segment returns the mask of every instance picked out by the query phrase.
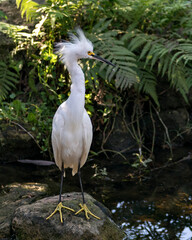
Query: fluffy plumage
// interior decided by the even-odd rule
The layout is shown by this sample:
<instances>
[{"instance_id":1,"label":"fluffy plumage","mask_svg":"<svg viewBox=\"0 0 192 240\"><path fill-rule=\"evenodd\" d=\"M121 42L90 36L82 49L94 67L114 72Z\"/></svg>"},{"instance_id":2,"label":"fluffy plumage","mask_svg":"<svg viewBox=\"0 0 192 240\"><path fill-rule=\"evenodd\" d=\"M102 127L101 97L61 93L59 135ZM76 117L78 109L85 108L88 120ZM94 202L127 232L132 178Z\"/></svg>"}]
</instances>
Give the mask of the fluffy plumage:
<instances>
[{"instance_id":1,"label":"fluffy plumage","mask_svg":"<svg viewBox=\"0 0 192 240\"><path fill-rule=\"evenodd\" d=\"M85 36L83 32L80 28L76 28L77 36L71 33L69 34L70 40L70 42L66 41L65 41L58 43L55 44L55 52L58 56L59 55L61 61L67 66L68 66L72 59L73 60L77 60L81 58L89 58L91 57L87 54L90 50L92 53L93 49L93 45L90 40L88 40Z\"/></svg>"}]
</instances>

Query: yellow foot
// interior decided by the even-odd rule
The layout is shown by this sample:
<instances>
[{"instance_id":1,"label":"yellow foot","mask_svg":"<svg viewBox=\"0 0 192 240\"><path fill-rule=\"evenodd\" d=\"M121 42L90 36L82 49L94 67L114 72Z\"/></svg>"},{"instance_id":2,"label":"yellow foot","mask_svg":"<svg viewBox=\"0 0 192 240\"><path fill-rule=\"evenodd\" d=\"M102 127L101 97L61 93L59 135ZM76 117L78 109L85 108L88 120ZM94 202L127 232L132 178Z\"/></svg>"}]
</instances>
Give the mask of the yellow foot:
<instances>
[{"instance_id":1,"label":"yellow foot","mask_svg":"<svg viewBox=\"0 0 192 240\"><path fill-rule=\"evenodd\" d=\"M74 210L63 205L62 202L60 202L55 209L51 215L46 218L46 220L47 220L53 216L58 210L60 214L60 218L62 224L63 222L62 213L61 209L63 208L69 210L73 212L76 212Z\"/></svg>"},{"instance_id":2,"label":"yellow foot","mask_svg":"<svg viewBox=\"0 0 192 240\"><path fill-rule=\"evenodd\" d=\"M76 215L82 212L83 210L85 212L85 216L88 221L90 218L88 215L89 214L95 218L99 220L100 218L95 215L90 211L86 205L87 204L82 204L84 205L80 204L78 205L82 208L77 212L74 214Z\"/></svg>"}]
</instances>

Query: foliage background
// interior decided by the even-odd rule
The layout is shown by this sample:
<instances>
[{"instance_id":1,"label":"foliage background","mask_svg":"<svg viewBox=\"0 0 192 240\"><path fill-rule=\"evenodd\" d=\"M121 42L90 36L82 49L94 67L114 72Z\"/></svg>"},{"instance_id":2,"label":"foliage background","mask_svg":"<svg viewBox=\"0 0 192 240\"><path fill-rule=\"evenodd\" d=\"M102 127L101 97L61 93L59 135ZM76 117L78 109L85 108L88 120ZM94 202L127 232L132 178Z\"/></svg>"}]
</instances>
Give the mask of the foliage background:
<instances>
[{"instance_id":1,"label":"foliage background","mask_svg":"<svg viewBox=\"0 0 192 240\"><path fill-rule=\"evenodd\" d=\"M54 43L68 38L67 34L77 26L81 26L89 39L93 42L96 53L113 62L117 67L113 70L104 64L84 60L80 63L86 75L86 108L92 118L95 130L100 131L103 135L101 146L103 152L105 150L104 145L113 128L113 120L117 113L128 114L130 118L128 130L137 144L137 159L135 166L148 164L154 151L156 135L156 127L154 121L155 115L162 124L165 135L165 141L171 149L172 140L169 131L162 120L160 113L162 107L159 98L158 86L166 83L167 89L172 89L180 95L186 104L190 104L188 95L192 84L191 74L192 32L192 10L191 1L181 0L115 0L109 1L105 0L81 1L47 0L44 4L39 4L33 1L15 0L23 19L23 25L13 25L7 22L7 15L0 10L0 31L9 36L14 43L14 47L8 56L4 56L0 62L0 99L1 103L0 114L0 119L12 122L18 122L28 128L43 153L48 154L52 157L50 143L51 122L55 111L59 104L68 97L70 88L70 77L67 71L54 55L53 50ZM153 132L149 147L146 143L146 132L142 126L141 119L147 111L153 125Z\"/></svg>"}]
</instances>

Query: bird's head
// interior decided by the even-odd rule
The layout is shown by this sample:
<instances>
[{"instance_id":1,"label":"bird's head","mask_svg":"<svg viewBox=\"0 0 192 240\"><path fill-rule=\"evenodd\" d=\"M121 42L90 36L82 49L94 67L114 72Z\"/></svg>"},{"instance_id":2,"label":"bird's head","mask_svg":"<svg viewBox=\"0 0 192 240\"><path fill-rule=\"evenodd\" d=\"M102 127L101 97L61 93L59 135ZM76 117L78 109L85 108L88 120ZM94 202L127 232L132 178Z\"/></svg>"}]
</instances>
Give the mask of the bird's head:
<instances>
[{"instance_id":1,"label":"bird's head","mask_svg":"<svg viewBox=\"0 0 192 240\"><path fill-rule=\"evenodd\" d=\"M55 44L55 52L58 56L59 54L60 59L63 63L67 65L72 59L72 61L84 58L95 59L113 66L114 68L115 66L115 65L107 60L102 58L94 53L93 50L93 45L91 41L85 37L83 31L79 28L76 29L77 36L71 33L69 34L70 40L71 41L64 41Z\"/></svg>"}]
</instances>

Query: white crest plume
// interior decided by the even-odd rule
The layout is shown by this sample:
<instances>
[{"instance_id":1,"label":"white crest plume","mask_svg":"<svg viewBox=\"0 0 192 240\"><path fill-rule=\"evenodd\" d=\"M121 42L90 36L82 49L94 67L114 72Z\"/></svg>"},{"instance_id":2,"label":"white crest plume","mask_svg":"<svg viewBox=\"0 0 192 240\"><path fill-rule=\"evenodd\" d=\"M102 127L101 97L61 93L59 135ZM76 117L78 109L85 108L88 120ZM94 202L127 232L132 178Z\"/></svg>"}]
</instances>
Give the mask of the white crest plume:
<instances>
[{"instance_id":1,"label":"white crest plume","mask_svg":"<svg viewBox=\"0 0 192 240\"><path fill-rule=\"evenodd\" d=\"M82 58L87 58L88 56L88 51L93 51L93 45L90 40L88 40L85 36L83 32L80 28L76 28L76 30L77 36L71 33L69 34L70 42L65 40L59 43L56 43L55 45L55 49L54 53L58 55L60 57L60 61L67 65L71 63L69 62Z\"/></svg>"}]
</instances>

